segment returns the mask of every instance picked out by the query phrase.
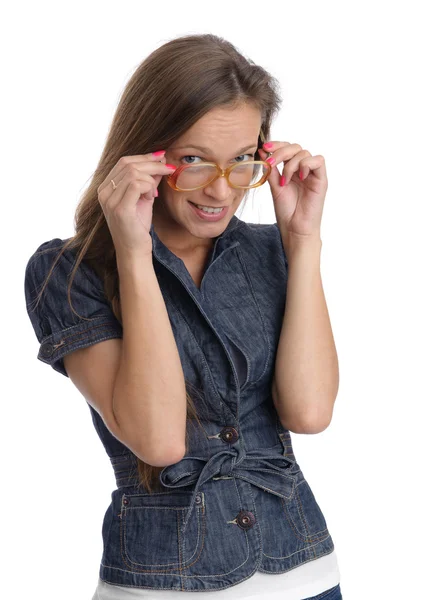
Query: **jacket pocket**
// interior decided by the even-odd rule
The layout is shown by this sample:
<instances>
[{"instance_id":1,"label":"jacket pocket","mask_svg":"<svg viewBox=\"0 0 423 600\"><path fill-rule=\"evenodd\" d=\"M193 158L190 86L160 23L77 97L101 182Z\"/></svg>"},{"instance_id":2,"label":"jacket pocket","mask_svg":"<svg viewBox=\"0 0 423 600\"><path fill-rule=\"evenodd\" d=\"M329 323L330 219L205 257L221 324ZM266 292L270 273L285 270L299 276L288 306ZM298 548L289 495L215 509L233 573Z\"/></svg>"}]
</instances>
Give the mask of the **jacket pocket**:
<instances>
[{"instance_id":1,"label":"jacket pocket","mask_svg":"<svg viewBox=\"0 0 423 600\"><path fill-rule=\"evenodd\" d=\"M287 500L280 498L285 515L293 530L296 536L303 541L309 543L313 543L321 541L329 536L326 520L307 481L303 479L296 485L291 499Z\"/></svg>"},{"instance_id":2,"label":"jacket pocket","mask_svg":"<svg viewBox=\"0 0 423 600\"><path fill-rule=\"evenodd\" d=\"M186 568L199 558L204 545L205 525L205 508L204 495L201 491L197 493L194 511L189 521L187 530L182 534L181 529L188 511L193 492L179 491L174 491L170 493L138 494L123 494L121 503L120 524L121 551L122 559L133 571L142 572L152 571L157 572L167 572L178 571L182 568Z\"/></svg>"}]
</instances>

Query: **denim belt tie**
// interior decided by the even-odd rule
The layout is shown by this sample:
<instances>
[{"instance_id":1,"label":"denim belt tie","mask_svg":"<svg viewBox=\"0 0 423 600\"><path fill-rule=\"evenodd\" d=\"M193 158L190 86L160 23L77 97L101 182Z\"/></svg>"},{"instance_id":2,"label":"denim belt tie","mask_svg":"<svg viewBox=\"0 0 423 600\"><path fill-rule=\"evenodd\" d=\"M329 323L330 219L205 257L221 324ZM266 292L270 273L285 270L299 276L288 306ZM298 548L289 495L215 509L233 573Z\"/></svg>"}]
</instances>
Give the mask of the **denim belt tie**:
<instances>
[{"instance_id":1,"label":"denim belt tie","mask_svg":"<svg viewBox=\"0 0 423 600\"><path fill-rule=\"evenodd\" d=\"M212 478L237 477L278 496L288 499L292 496L296 479L296 474L301 470L295 460L282 456L281 451L266 449L257 449L246 455L245 449L237 450L232 448L216 453L209 459L194 457L185 457L178 462L163 469L160 474L160 481L165 487L176 488L196 484L192 497L186 519L181 529L184 532L194 507L196 495L201 485ZM293 468L296 464L297 468L294 474Z\"/></svg>"}]
</instances>

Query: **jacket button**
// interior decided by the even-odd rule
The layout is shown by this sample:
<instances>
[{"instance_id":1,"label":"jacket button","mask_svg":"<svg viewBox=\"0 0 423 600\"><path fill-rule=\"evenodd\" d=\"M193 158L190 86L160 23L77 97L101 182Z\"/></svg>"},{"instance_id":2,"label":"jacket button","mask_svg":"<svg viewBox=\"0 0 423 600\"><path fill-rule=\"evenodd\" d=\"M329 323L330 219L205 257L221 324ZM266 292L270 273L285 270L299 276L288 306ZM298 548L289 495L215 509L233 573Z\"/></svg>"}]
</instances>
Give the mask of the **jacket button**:
<instances>
[{"instance_id":1,"label":"jacket button","mask_svg":"<svg viewBox=\"0 0 423 600\"><path fill-rule=\"evenodd\" d=\"M128 505L129 503L129 499L125 497L123 499L123 503L124 505Z\"/></svg>"},{"instance_id":2,"label":"jacket button","mask_svg":"<svg viewBox=\"0 0 423 600\"><path fill-rule=\"evenodd\" d=\"M195 498L195 503L199 505L200 504L202 503L202 498L200 493L198 493Z\"/></svg>"},{"instance_id":3,"label":"jacket button","mask_svg":"<svg viewBox=\"0 0 423 600\"><path fill-rule=\"evenodd\" d=\"M226 442L231 444L236 442L237 441L239 436L237 431L234 427L228 426L226 427L225 427L221 430L220 435L221 439Z\"/></svg>"},{"instance_id":4,"label":"jacket button","mask_svg":"<svg viewBox=\"0 0 423 600\"><path fill-rule=\"evenodd\" d=\"M256 521L254 514L250 511L240 511L236 519L239 526L243 529L248 529L254 525Z\"/></svg>"},{"instance_id":5,"label":"jacket button","mask_svg":"<svg viewBox=\"0 0 423 600\"><path fill-rule=\"evenodd\" d=\"M51 356L51 355L53 352L53 345L49 343L46 343L42 345L42 354L45 356Z\"/></svg>"}]
</instances>

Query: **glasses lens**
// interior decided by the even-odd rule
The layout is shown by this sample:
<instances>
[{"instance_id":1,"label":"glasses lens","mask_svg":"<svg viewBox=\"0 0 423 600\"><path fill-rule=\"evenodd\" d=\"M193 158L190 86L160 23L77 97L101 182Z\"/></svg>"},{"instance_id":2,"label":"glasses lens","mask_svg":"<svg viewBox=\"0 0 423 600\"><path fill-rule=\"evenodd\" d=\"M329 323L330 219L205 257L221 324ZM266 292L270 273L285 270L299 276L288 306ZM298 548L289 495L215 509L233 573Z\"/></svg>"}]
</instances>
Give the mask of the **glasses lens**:
<instances>
[{"instance_id":1,"label":"glasses lens","mask_svg":"<svg viewBox=\"0 0 423 600\"><path fill-rule=\"evenodd\" d=\"M188 165L178 176L176 182L177 187L181 190L186 191L193 190L205 186L215 178L219 173L218 169L212 165L203 165ZM262 181L265 177L270 167L254 161L249 161L247 165L241 163L232 169L229 175L229 180L232 185L247 189L252 186Z\"/></svg>"},{"instance_id":2,"label":"glasses lens","mask_svg":"<svg viewBox=\"0 0 423 600\"><path fill-rule=\"evenodd\" d=\"M216 176L218 172L217 168L211 165L190 165L181 172L177 178L176 185L182 190L189 191L206 185Z\"/></svg>"},{"instance_id":3,"label":"glasses lens","mask_svg":"<svg viewBox=\"0 0 423 600\"><path fill-rule=\"evenodd\" d=\"M240 164L232 169L229 175L229 179L231 184L245 188L248 188L260 182L266 175L269 168L261 163L250 161L246 164Z\"/></svg>"}]
</instances>

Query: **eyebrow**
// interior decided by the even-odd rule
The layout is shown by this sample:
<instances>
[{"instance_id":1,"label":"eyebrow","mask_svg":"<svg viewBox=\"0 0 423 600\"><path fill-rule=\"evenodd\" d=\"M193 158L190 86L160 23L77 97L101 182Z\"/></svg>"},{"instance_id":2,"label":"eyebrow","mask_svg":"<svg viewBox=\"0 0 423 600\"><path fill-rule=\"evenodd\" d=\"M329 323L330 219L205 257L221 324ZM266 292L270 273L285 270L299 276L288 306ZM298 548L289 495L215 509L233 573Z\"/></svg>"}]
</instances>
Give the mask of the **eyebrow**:
<instances>
[{"instance_id":1,"label":"eyebrow","mask_svg":"<svg viewBox=\"0 0 423 600\"><path fill-rule=\"evenodd\" d=\"M203 152L211 154L213 152L207 147L196 145L191 144L187 144L185 145L171 148L172 150L176 150L190 148L194 148ZM251 144L244 147L237 151L238 154L240 154L251 148L255 148L258 144L255 142Z\"/></svg>"}]
</instances>

